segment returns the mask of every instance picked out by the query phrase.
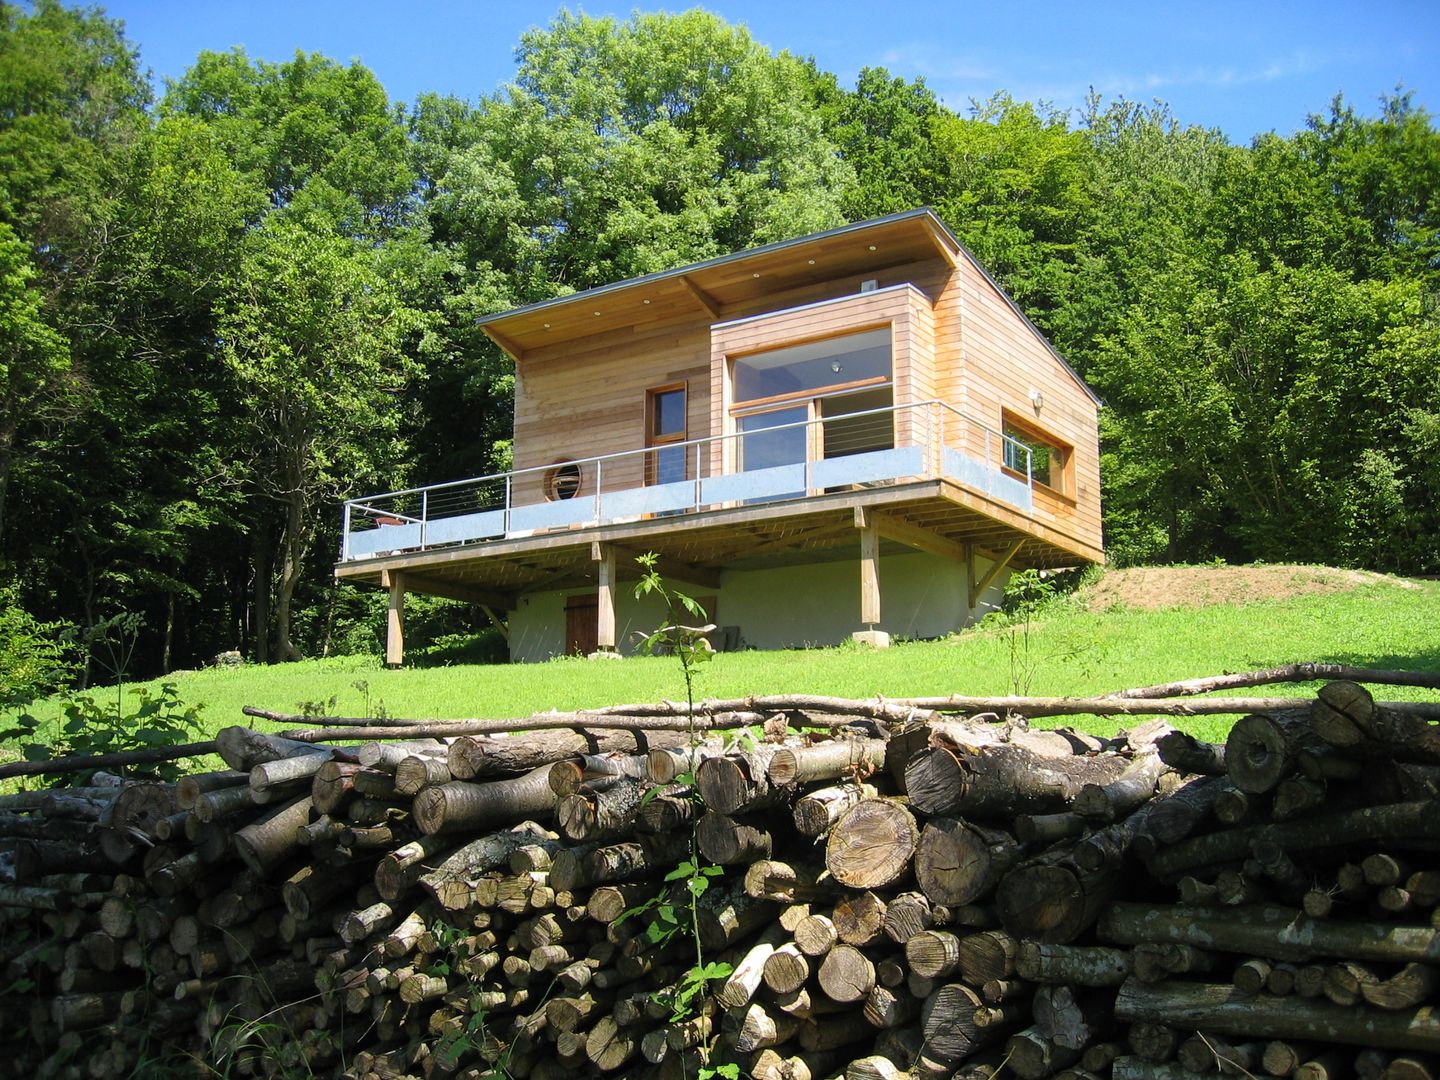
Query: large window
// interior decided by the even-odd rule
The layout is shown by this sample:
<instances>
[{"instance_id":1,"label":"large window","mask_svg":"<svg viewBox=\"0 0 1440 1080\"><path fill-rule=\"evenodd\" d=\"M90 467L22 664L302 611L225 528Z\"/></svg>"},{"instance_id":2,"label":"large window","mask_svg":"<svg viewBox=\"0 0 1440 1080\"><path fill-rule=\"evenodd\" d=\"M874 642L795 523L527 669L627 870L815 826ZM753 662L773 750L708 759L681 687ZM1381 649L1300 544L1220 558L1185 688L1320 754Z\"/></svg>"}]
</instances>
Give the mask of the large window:
<instances>
[{"instance_id":1,"label":"large window","mask_svg":"<svg viewBox=\"0 0 1440 1080\"><path fill-rule=\"evenodd\" d=\"M1008 412L1002 412L1002 429L1005 436L1003 463L1011 471L1023 475L1027 472L1035 482L1063 494L1069 494L1068 470L1072 449L1038 427L1018 419Z\"/></svg>"},{"instance_id":2,"label":"large window","mask_svg":"<svg viewBox=\"0 0 1440 1080\"><path fill-rule=\"evenodd\" d=\"M894 444L891 338L889 327L744 356L733 361L733 409L738 439L738 467L744 472L892 448Z\"/></svg>"},{"instance_id":3,"label":"large window","mask_svg":"<svg viewBox=\"0 0 1440 1080\"><path fill-rule=\"evenodd\" d=\"M646 456L646 484L661 484L686 480L687 460L685 448L679 444L684 443L687 436L687 400L686 387L683 383L653 389L647 392L646 445L656 449Z\"/></svg>"},{"instance_id":4,"label":"large window","mask_svg":"<svg viewBox=\"0 0 1440 1080\"><path fill-rule=\"evenodd\" d=\"M736 359L733 365L732 399L738 408L750 403L797 397L819 396L823 392L886 383L891 379L891 351L890 328L885 328L773 350Z\"/></svg>"}]
</instances>

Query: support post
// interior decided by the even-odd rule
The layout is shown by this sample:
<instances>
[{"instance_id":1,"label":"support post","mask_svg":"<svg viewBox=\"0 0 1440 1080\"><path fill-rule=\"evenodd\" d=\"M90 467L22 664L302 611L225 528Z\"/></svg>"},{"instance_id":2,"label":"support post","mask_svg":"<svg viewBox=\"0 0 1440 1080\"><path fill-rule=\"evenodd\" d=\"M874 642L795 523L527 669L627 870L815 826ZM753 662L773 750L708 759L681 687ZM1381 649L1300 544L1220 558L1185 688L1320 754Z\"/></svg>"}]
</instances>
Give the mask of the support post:
<instances>
[{"instance_id":1,"label":"support post","mask_svg":"<svg viewBox=\"0 0 1440 1080\"><path fill-rule=\"evenodd\" d=\"M614 653L616 649L615 592L616 574L616 558L613 546L596 542L592 544L592 558L597 566L597 651L601 653Z\"/></svg>"},{"instance_id":2,"label":"support post","mask_svg":"<svg viewBox=\"0 0 1440 1080\"><path fill-rule=\"evenodd\" d=\"M863 629L852 635L855 640L881 648L889 645L889 634L878 628L881 618L881 597L879 575L879 549L880 533L875 517L863 508L855 508L855 523L860 532L860 619Z\"/></svg>"},{"instance_id":3,"label":"support post","mask_svg":"<svg viewBox=\"0 0 1440 1080\"><path fill-rule=\"evenodd\" d=\"M404 639L403 624L404 618L405 591L403 574L393 571L385 571L382 576L382 583L389 588L389 602L387 612L386 651L386 662L388 666L397 667L403 663Z\"/></svg>"}]
</instances>

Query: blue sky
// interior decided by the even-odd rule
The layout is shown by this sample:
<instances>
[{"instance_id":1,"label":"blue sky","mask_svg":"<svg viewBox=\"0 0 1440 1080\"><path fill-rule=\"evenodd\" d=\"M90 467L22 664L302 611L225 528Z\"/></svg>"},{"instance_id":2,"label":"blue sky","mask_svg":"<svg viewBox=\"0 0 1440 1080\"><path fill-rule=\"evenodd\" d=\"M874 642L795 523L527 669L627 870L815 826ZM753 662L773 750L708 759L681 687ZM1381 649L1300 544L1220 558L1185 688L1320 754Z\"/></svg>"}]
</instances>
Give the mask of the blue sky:
<instances>
[{"instance_id":1,"label":"blue sky","mask_svg":"<svg viewBox=\"0 0 1440 1080\"><path fill-rule=\"evenodd\" d=\"M849 86L864 66L883 66L910 79L922 75L947 105L959 111L1001 89L1022 100L1045 100L1067 109L1080 107L1090 86L1107 97L1169 101L1181 122L1221 128L1236 143L1269 129L1289 135L1340 92L1363 113L1374 115L1378 98L1402 83L1427 110L1440 113L1440 0L1373 0L1369 2L1133 3L945 3L922 0L831 0L825 4L766 0L716 0L700 5L748 28L765 46L813 58ZM392 4L360 0L114 0L103 7L124 22L157 80L180 75L199 51L243 45L252 57L283 61L300 48L367 64L395 99L409 101L427 89L474 100L513 77L515 47L523 30L550 22L560 3L429 0ZM573 5L589 14L627 17L632 10L658 7L599 3Z\"/></svg>"}]
</instances>

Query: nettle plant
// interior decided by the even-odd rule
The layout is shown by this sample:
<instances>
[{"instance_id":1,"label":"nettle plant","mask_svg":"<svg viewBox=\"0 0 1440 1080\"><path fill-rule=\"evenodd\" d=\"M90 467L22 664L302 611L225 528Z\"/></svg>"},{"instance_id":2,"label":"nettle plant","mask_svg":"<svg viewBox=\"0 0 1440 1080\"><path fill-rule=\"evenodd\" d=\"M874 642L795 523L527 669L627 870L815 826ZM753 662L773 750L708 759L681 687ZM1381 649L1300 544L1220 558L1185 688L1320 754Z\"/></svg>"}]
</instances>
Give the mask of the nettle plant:
<instances>
[{"instance_id":1,"label":"nettle plant","mask_svg":"<svg viewBox=\"0 0 1440 1080\"><path fill-rule=\"evenodd\" d=\"M664 877L664 891L621 915L621 920L654 912L645 932L647 939L659 948L682 936L688 937L694 948L694 961L668 995L672 1024L692 1018L710 983L727 978L733 970L729 963L705 960L699 928L699 902L724 868L702 863L693 826L689 838L689 855ZM677 658L683 674L689 720L688 744L692 752L690 770L675 777L674 783L694 786L694 752L701 738L695 726L694 690L697 667L711 659L715 651L705 635L714 630L702 605L692 597L666 586L657 568L658 558L653 552L637 557L643 573L635 588L636 599L651 595L658 596L665 606L665 619L660 627L640 641L640 652L650 655L666 653ZM735 1080L739 1077L739 1064L711 1065L707 1046L700 1044L701 1065L696 1080L718 1077ZM663 789L657 785L647 792L641 804L655 797Z\"/></svg>"}]
</instances>

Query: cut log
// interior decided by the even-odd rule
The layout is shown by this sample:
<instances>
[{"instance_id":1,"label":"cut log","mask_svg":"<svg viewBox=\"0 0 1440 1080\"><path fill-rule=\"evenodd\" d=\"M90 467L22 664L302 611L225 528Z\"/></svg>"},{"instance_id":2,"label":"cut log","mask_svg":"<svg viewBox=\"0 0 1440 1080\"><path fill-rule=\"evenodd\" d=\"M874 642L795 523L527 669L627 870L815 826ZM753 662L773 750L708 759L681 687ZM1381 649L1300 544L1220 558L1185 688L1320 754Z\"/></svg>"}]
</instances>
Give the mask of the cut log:
<instances>
[{"instance_id":1,"label":"cut log","mask_svg":"<svg viewBox=\"0 0 1440 1080\"><path fill-rule=\"evenodd\" d=\"M1096 929L1100 939L1121 945L1134 945L1143 942L1177 942L1214 950L1303 962L1325 956L1394 963L1429 962L1440 955L1440 930L1383 923L1343 922L1336 920L1312 920L1289 908L1262 906L1227 909L1213 909L1182 906L1159 908L1119 901L1108 906Z\"/></svg>"},{"instance_id":2,"label":"cut log","mask_svg":"<svg viewBox=\"0 0 1440 1080\"><path fill-rule=\"evenodd\" d=\"M712 811L705 814L697 824L695 833L697 845L704 856L717 865L747 864L770 858L773 846L770 832L745 821L738 821L726 815Z\"/></svg>"},{"instance_id":3,"label":"cut log","mask_svg":"<svg viewBox=\"0 0 1440 1080\"><path fill-rule=\"evenodd\" d=\"M734 814L746 809L763 809L784 800L785 788L769 780L768 766L778 747L763 745L747 753L731 753L702 760L695 771L695 786L709 809L725 814Z\"/></svg>"},{"instance_id":4,"label":"cut log","mask_svg":"<svg viewBox=\"0 0 1440 1080\"><path fill-rule=\"evenodd\" d=\"M1072 811L1094 820L1109 823L1129 814L1151 799L1162 776L1169 768L1153 749L1136 756L1118 777L1106 783L1084 785L1077 794L1071 804Z\"/></svg>"},{"instance_id":5,"label":"cut log","mask_svg":"<svg viewBox=\"0 0 1440 1080\"><path fill-rule=\"evenodd\" d=\"M857 784L848 784L824 788L808 793L796 802L793 813L796 829L805 837L823 837L848 810L863 800L877 798L877 790L869 785Z\"/></svg>"},{"instance_id":6,"label":"cut log","mask_svg":"<svg viewBox=\"0 0 1440 1080\"><path fill-rule=\"evenodd\" d=\"M887 740L842 737L808 746L779 748L771 757L768 764L768 776L771 783L780 786L849 777L859 781L884 767Z\"/></svg>"},{"instance_id":7,"label":"cut log","mask_svg":"<svg viewBox=\"0 0 1440 1080\"><path fill-rule=\"evenodd\" d=\"M749 896L790 904L796 904L832 898L836 891L833 881L821 880L826 871L823 865L792 864L769 859L762 859L753 863L745 873L744 890Z\"/></svg>"},{"instance_id":8,"label":"cut log","mask_svg":"<svg viewBox=\"0 0 1440 1080\"><path fill-rule=\"evenodd\" d=\"M932 903L954 907L974 903L989 894L1021 857L1021 848L1010 835L1000 830L943 817L933 819L926 825L919 838L915 858L915 873L917 884Z\"/></svg>"},{"instance_id":9,"label":"cut log","mask_svg":"<svg viewBox=\"0 0 1440 1080\"><path fill-rule=\"evenodd\" d=\"M906 765L905 778L906 790L917 809L932 815L1004 819L1022 813L1047 813L1064 809L1086 784L1102 784L1115 780L1125 767L1125 759L1117 754L1097 757L1043 757L1017 745L1000 744L973 749L948 746L932 747L915 754Z\"/></svg>"},{"instance_id":10,"label":"cut log","mask_svg":"<svg viewBox=\"0 0 1440 1080\"><path fill-rule=\"evenodd\" d=\"M1103 866L1091 871L1075 865L1063 850L1052 850L1021 865L1007 874L998 887L996 899L1002 926L1018 937L1049 943L1071 943L1093 924L1105 904L1112 898L1119 883L1119 866Z\"/></svg>"},{"instance_id":11,"label":"cut log","mask_svg":"<svg viewBox=\"0 0 1440 1080\"><path fill-rule=\"evenodd\" d=\"M1228 778L1240 790L1248 794L1261 794L1273 790L1280 781L1298 767L1296 755L1308 739L1313 739L1308 713L1291 712L1281 715L1248 714L1236 722L1227 737L1225 758Z\"/></svg>"},{"instance_id":12,"label":"cut log","mask_svg":"<svg viewBox=\"0 0 1440 1080\"><path fill-rule=\"evenodd\" d=\"M1072 946L1051 944L1035 941L1024 941L1020 945L1015 964L1017 974L1023 979L1042 984L1072 984L1094 987L1119 986L1129 975L1129 958L1124 950L1099 946Z\"/></svg>"},{"instance_id":13,"label":"cut log","mask_svg":"<svg viewBox=\"0 0 1440 1080\"><path fill-rule=\"evenodd\" d=\"M1312 815L1301 820L1275 825L1229 829L1200 836L1155 853L1148 863L1151 872L1165 879L1196 868L1236 862L1248 856L1251 847L1263 832L1289 853L1383 842L1392 848L1417 847L1422 849L1433 848L1440 839L1440 801L1421 801L1355 809L1332 814Z\"/></svg>"},{"instance_id":14,"label":"cut log","mask_svg":"<svg viewBox=\"0 0 1440 1080\"><path fill-rule=\"evenodd\" d=\"M817 977L820 988L831 1000L847 1004L862 1002L875 985L875 970L870 958L853 946L841 943L830 950L821 963Z\"/></svg>"},{"instance_id":15,"label":"cut log","mask_svg":"<svg viewBox=\"0 0 1440 1080\"><path fill-rule=\"evenodd\" d=\"M428 835L505 824L520 818L544 819L552 815L554 797L548 785L548 764L514 779L477 784L457 781L423 790L415 797L413 815L422 832Z\"/></svg>"},{"instance_id":16,"label":"cut log","mask_svg":"<svg viewBox=\"0 0 1440 1080\"><path fill-rule=\"evenodd\" d=\"M881 939L888 907L886 902L868 890L861 893L847 894L838 901L830 916L839 940L854 946L868 945Z\"/></svg>"},{"instance_id":17,"label":"cut log","mask_svg":"<svg viewBox=\"0 0 1440 1080\"><path fill-rule=\"evenodd\" d=\"M848 811L829 833L826 843L826 866L836 880L850 888L867 889L880 887L896 882L907 870L918 843L918 831L913 817L905 807L887 800L875 799L861 801Z\"/></svg>"},{"instance_id":18,"label":"cut log","mask_svg":"<svg viewBox=\"0 0 1440 1080\"><path fill-rule=\"evenodd\" d=\"M649 785L639 780L621 779L601 791L572 794L561 798L555 811L562 834L572 841L602 841L621 837L633 821ZM561 762L548 767L547 782L553 793L554 784L549 782L549 776L557 769L562 769L569 763Z\"/></svg>"},{"instance_id":19,"label":"cut log","mask_svg":"<svg viewBox=\"0 0 1440 1080\"><path fill-rule=\"evenodd\" d=\"M312 811L312 799L308 794L279 807L238 831L234 837L235 850L250 869L258 875L265 875L300 847L297 836L297 829L308 822Z\"/></svg>"}]
</instances>

